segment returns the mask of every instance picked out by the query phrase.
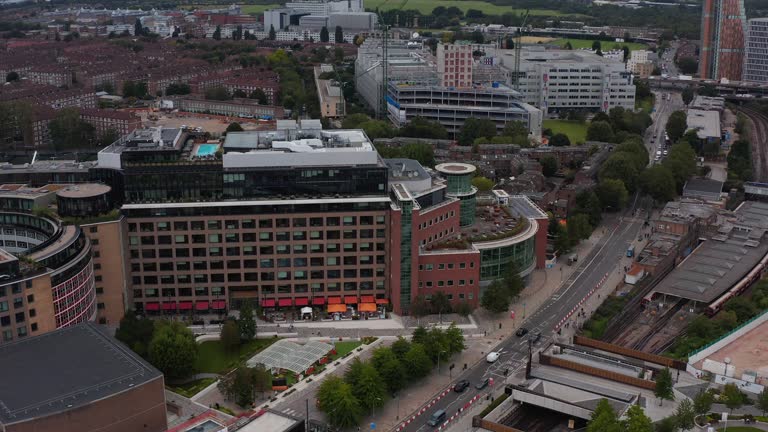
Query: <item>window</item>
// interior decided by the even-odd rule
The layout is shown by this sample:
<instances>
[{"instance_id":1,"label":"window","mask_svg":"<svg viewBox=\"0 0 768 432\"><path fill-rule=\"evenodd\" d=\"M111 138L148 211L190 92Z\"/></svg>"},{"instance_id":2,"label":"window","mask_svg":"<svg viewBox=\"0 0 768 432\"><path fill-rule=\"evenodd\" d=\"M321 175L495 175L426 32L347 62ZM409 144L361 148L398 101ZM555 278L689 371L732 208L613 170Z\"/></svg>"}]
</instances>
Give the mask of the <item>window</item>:
<instances>
[{"instance_id":1,"label":"window","mask_svg":"<svg viewBox=\"0 0 768 432\"><path fill-rule=\"evenodd\" d=\"M27 296L27 302L30 303L34 303L34 295L31 294Z\"/></svg>"}]
</instances>

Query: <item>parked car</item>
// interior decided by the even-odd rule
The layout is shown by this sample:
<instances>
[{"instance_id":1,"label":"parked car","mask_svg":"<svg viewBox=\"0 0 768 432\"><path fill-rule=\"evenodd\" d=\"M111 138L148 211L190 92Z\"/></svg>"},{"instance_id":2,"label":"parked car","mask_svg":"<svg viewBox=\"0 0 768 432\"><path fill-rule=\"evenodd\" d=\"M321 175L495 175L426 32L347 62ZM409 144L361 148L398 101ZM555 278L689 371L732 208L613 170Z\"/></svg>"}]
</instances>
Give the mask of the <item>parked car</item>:
<instances>
[{"instance_id":1,"label":"parked car","mask_svg":"<svg viewBox=\"0 0 768 432\"><path fill-rule=\"evenodd\" d=\"M481 390L488 386L490 382L490 378L486 378L477 384L475 385L476 389Z\"/></svg>"},{"instance_id":2,"label":"parked car","mask_svg":"<svg viewBox=\"0 0 768 432\"><path fill-rule=\"evenodd\" d=\"M470 385L469 381L465 380L460 380L455 384L454 389L455 392L460 393L464 391Z\"/></svg>"},{"instance_id":3,"label":"parked car","mask_svg":"<svg viewBox=\"0 0 768 432\"><path fill-rule=\"evenodd\" d=\"M529 331L528 329L524 327L520 327L516 332L517 337L521 337L527 334Z\"/></svg>"}]
</instances>

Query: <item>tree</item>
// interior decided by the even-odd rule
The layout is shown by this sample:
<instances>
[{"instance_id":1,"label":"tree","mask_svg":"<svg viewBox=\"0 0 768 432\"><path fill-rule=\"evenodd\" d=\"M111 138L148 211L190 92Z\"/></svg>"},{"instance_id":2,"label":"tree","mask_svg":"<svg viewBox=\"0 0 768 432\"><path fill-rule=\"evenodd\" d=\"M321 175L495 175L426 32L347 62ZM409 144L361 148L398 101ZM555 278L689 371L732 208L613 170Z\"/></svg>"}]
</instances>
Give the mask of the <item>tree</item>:
<instances>
[{"instance_id":1,"label":"tree","mask_svg":"<svg viewBox=\"0 0 768 432\"><path fill-rule=\"evenodd\" d=\"M589 223L587 215L583 214L577 214L568 218L567 231L569 239L569 243L572 245L578 244L581 240L588 239L592 232L593 227Z\"/></svg>"},{"instance_id":2,"label":"tree","mask_svg":"<svg viewBox=\"0 0 768 432\"><path fill-rule=\"evenodd\" d=\"M681 57L676 61L677 65L682 73L687 74L693 74L697 72L698 66L698 62L694 58L690 57Z\"/></svg>"},{"instance_id":3,"label":"tree","mask_svg":"<svg viewBox=\"0 0 768 432\"><path fill-rule=\"evenodd\" d=\"M329 42L329 32L327 28L328 27L323 26L320 32L320 42L326 43Z\"/></svg>"},{"instance_id":4,"label":"tree","mask_svg":"<svg viewBox=\"0 0 768 432\"><path fill-rule=\"evenodd\" d=\"M234 98L246 98L247 96L247 95L244 90L238 89L237 89L233 91L232 96Z\"/></svg>"},{"instance_id":5,"label":"tree","mask_svg":"<svg viewBox=\"0 0 768 432\"><path fill-rule=\"evenodd\" d=\"M677 142L684 134L687 128L687 121L686 114L682 111L674 111L670 116L667 122L666 127L666 132L668 133L669 137L672 142Z\"/></svg>"},{"instance_id":6,"label":"tree","mask_svg":"<svg viewBox=\"0 0 768 432\"><path fill-rule=\"evenodd\" d=\"M276 40L276 33L275 29L273 25L271 25L269 30L268 37L269 40Z\"/></svg>"},{"instance_id":7,"label":"tree","mask_svg":"<svg viewBox=\"0 0 768 432\"><path fill-rule=\"evenodd\" d=\"M755 404L757 408L761 410L763 414L764 417L767 411L768 413L768 389L764 388L764 390L757 396Z\"/></svg>"},{"instance_id":8,"label":"tree","mask_svg":"<svg viewBox=\"0 0 768 432\"><path fill-rule=\"evenodd\" d=\"M475 139L482 137L489 139L496 135L496 125L491 120L485 119L478 119L470 116L464 123L459 134L458 141L460 145L470 145L474 143Z\"/></svg>"},{"instance_id":9,"label":"tree","mask_svg":"<svg viewBox=\"0 0 768 432\"><path fill-rule=\"evenodd\" d=\"M683 101L686 106L690 104L694 98L694 92L692 87L690 86L689 86L682 90L682 97Z\"/></svg>"},{"instance_id":10,"label":"tree","mask_svg":"<svg viewBox=\"0 0 768 432\"><path fill-rule=\"evenodd\" d=\"M122 342L130 348L134 352L143 357L147 358L147 341L151 341L155 327L155 322L146 318L139 318L133 310L128 310L120 322L115 334L116 339Z\"/></svg>"},{"instance_id":11,"label":"tree","mask_svg":"<svg viewBox=\"0 0 768 432\"><path fill-rule=\"evenodd\" d=\"M381 347L374 350L371 361L385 383L388 391L392 394L403 388L405 385L407 374L405 369L391 349L387 347Z\"/></svg>"},{"instance_id":12,"label":"tree","mask_svg":"<svg viewBox=\"0 0 768 432\"><path fill-rule=\"evenodd\" d=\"M426 343L428 336L428 332L423 326L419 326L413 331L412 336L411 343L419 343L423 345Z\"/></svg>"},{"instance_id":13,"label":"tree","mask_svg":"<svg viewBox=\"0 0 768 432\"><path fill-rule=\"evenodd\" d=\"M335 43L344 43L344 39L343 30L341 26L336 26L335 29L335 38L334 36Z\"/></svg>"},{"instance_id":14,"label":"tree","mask_svg":"<svg viewBox=\"0 0 768 432\"><path fill-rule=\"evenodd\" d=\"M466 347L465 340L462 330L456 326L456 324L452 322L448 329L446 329L444 333L447 342L448 354L458 354L462 352Z\"/></svg>"},{"instance_id":15,"label":"tree","mask_svg":"<svg viewBox=\"0 0 768 432\"><path fill-rule=\"evenodd\" d=\"M360 403L361 407L368 410L377 407L383 406L387 393L387 388L376 368L367 362L362 362L354 384L350 383L352 393Z\"/></svg>"},{"instance_id":16,"label":"tree","mask_svg":"<svg viewBox=\"0 0 768 432\"><path fill-rule=\"evenodd\" d=\"M629 191L635 191L639 174L639 170L636 165L636 159L632 156L624 152L620 152L611 155L603 164L599 170L598 177L600 182L610 179L621 180Z\"/></svg>"},{"instance_id":17,"label":"tree","mask_svg":"<svg viewBox=\"0 0 768 432\"><path fill-rule=\"evenodd\" d=\"M682 192L683 185L691 176L695 174L697 170L696 163L696 155L692 148L686 143L681 142L672 146L669 151L668 155L662 163L663 166L669 169L673 176L677 187L677 192Z\"/></svg>"},{"instance_id":18,"label":"tree","mask_svg":"<svg viewBox=\"0 0 768 432\"><path fill-rule=\"evenodd\" d=\"M65 108L58 111L55 118L49 122L49 129L52 143L55 150L59 151L67 149L73 149L89 147L95 143L95 128L90 124L81 119L78 108Z\"/></svg>"},{"instance_id":19,"label":"tree","mask_svg":"<svg viewBox=\"0 0 768 432\"><path fill-rule=\"evenodd\" d=\"M588 216L590 225L596 227L600 223L602 215L602 206L600 200L594 190L585 190L578 193L575 198L575 207L572 212L572 214L584 214Z\"/></svg>"},{"instance_id":20,"label":"tree","mask_svg":"<svg viewBox=\"0 0 768 432\"><path fill-rule=\"evenodd\" d=\"M428 375L433 367L432 361L426 351L425 347L419 343L411 343L411 344L402 361L408 373L408 378L415 380L422 378Z\"/></svg>"},{"instance_id":21,"label":"tree","mask_svg":"<svg viewBox=\"0 0 768 432\"><path fill-rule=\"evenodd\" d=\"M240 343L240 334L238 326L236 322L232 319L228 319L223 323L220 333L220 340L223 347L228 351L235 351L239 347Z\"/></svg>"},{"instance_id":22,"label":"tree","mask_svg":"<svg viewBox=\"0 0 768 432\"><path fill-rule=\"evenodd\" d=\"M468 302L464 301L459 301L454 308L454 312L458 314L463 317L467 317L472 313L473 309L471 305Z\"/></svg>"},{"instance_id":23,"label":"tree","mask_svg":"<svg viewBox=\"0 0 768 432\"><path fill-rule=\"evenodd\" d=\"M232 132L241 132L244 130L240 124L236 122L232 122L227 126L226 131L227 133Z\"/></svg>"},{"instance_id":24,"label":"tree","mask_svg":"<svg viewBox=\"0 0 768 432\"><path fill-rule=\"evenodd\" d=\"M562 133L558 133L554 135L549 139L549 145L557 147L567 147L571 145L570 138L569 140L568 136Z\"/></svg>"},{"instance_id":25,"label":"tree","mask_svg":"<svg viewBox=\"0 0 768 432\"><path fill-rule=\"evenodd\" d=\"M724 386L720 398L721 402L725 404L732 414L734 409L738 409L743 405L744 401L744 396L739 389L734 383L729 383Z\"/></svg>"},{"instance_id":26,"label":"tree","mask_svg":"<svg viewBox=\"0 0 768 432\"><path fill-rule=\"evenodd\" d=\"M696 414L694 411L693 404L689 399L685 398L679 404L676 410L675 414L675 418L677 422L678 427L684 430L689 430L694 428L695 424L695 418Z\"/></svg>"},{"instance_id":27,"label":"tree","mask_svg":"<svg viewBox=\"0 0 768 432\"><path fill-rule=\"evenodd\" d=\"M502 132L502 136L509 137L509 141L514 144L518 144L524 147L529 147L529 132L528 128L524 122L520 121L511 121L506 123L504 128Z\"/></svg>"},{"instance_id":28,"label":"tree","mask_svg":"<svg viewBox=\"0 0 768 432\"><path fill-rule=\"evenodd\" d=\"M361 124L359 128L363 129L366 134L370 139L383 138L389 138L395 135L395 131L389 121L379 120L370 120Z\"/></svg>"},{"instance_id":29,"label":"tree","mask_svg":"<svg viewBox=\"0 0 768 432\"><path fill-rule=\"evenodd\" d=\"M657 423L655 428L655 432L678 432L677 421L674 416L670 416L661 420Z\"/></svg>"},{"instance_id":30,"label":"tree","mask_svg":"<svg viewBox=\"0 0 768 432\"><path fill-rule=\"evenodd\" d=\"M134 25L134 36L140 36L144 34L144 28L141 22L140 18L136 18Z\"/></svg>"},{"instance_id":31,"label":"tree","mask_svg":"<svg viewBox=\"0 0 768 432\"><path fill-rule=\"evenodd\" d=\"M595 192L598 197L603 208L610 208L615 211L623 208L628 201L628 193L624 184L621 180L608 178L599 183L595 189Z\"/></svg>"},{"instance_id":32,"label":"tree","mask_svg":"<svg viewBox=\"0 0 768 432\"><path fill-rule=\"evenodd\" d=\"M8 72L6 76L6 82L9 82L18 81L20 78L18 73L14 71L10 71L12 72Z\"/></svg>"},{"instance_id":33,"label":"tree","mask_svg":"<svg viewBox=\"0 0 768 432\"><path fill-rule=\"evenodd\" d=\"M191 331L182 322L158 322L153 336L150 342L148 351L149 361L165 375L169 380L185 378L194 372L194 364L197 357L197 345Z\"/></svg>"},{"instance_id":34,"label":"tree","mask_svg":"<svg viewBox=\"0 0 768 432\"><path fill-rule=\"evenodd\" d=\"M480 192L485 192L490 191L493 187L495 183L491 180L485 177L481 176L477 176L472 179L472 185L476 187Z\"/></svg>"},{"instance_id":35,"label":"tree","mask_svg":"<svg viewBox=\"0 0 768 432\"><path fill-rule=\"evenodd\" d=\"M405 124L399 131L399 136L418 138L447 139L448 138L448 134L444 126L435 121L428 120L422 117L417 116Z\"/></svg>"},{"instance_id":36,"label":"tree","mask_svg":"<svg viewBox=\"0 0 768 432\"><path fill-rule=\"evenodd\" d=\"M628 46L624 45L623 47L622 45L623 57L623 62L625 62L626 63L630 56L630 50Z\"/></svg>"},{"instance_id":37,"label":"tree","mask_svg":"<svg viewBox=\"0 0 768 432\"><path fill-rule=\"evenodd\" d=\"M542 167L542 174L546 177L551 177L555 175L559 169L559 165L557 160L555 156L547 154L547 155L542 156L539 162Z\"/></svg>"},{"instance_id":38,"label":"tree","mask_svg":"<svg viewBox=\"0 0 768 432\"><path fill-rule=\"evenodd\" d=\"M256 99L259 105L264 105L268 104L268 99L266 94L262 89L258 88L251 92L249 96L250 99Z\"/></svg>"},{"instance_id":39,"label":"tree","mask_svg":"<svg viewBox=\"0 0 768 432\"><path fill-rule=\"evenodd\" d=\"M252 304L250 300L245 300L240 307L238 323L240 338L245 341L251 341L256 335L257 331L257 327L254 315Z\"/></svg>"},{"instance_id":40,"label":"tree","mask_svg":"<svg viewBox=\"0 0 768 432\"><path fill-rule=\"evenodd\" d=\"M627 411L626 415L627 419L624 423L624 432L654 432L654 427L650 418L646 415L641 407L633 404Z\"/></svg>"},{"instance_id":41,"label":"tree","mask_svg":"<svg viewBox=\"0 0 768 432\"><path fill-rule=\"evenodd\" d=\"M228 374L219 381L218 387L220 391L227 399L232 400L238 405L244 408L249 408L255 400L255 392L259 386L259 382L263 380L263 371L265 370L263 365L258 365L253 368L243 366ZM269 377L271 386L271 374Z\"/></svg>"},{"instance_id":42,"label":"tree","mask_svg":"<svg viewBox=\"0 0 768 432\"><path fill-rule=\"evenodd\" d=\"M411 343L407 340L400 336L396 341L392 343L391 347L390 347L395 354L398 359L402 361L405 357L406 353L411 349Z\"/></svg>"},{"instance_id":43,"label":"tree","mask_svg":"<svg viewBox=\"0 0 768 432\"><path fill-rule=\"evenodd\" d=\"M566 41L566 42L563 47L566 50L573 50L573 47L570 41Z\"/></svg>"},{"instance_id":44,"label":"tree","mask_svg":"<svg viewBox=\"0 0 768 432\"><path fill-rule=\"evenodd\" d=\"M172 83L168 85L165 91L165 95L185 95L190 93L191 89L189 85L185 83Z\"/></svg>"},{"instance_id":45,"label":"tree","mask_svg":"<svg viewBox=\"0 0 768 432\"><path fill-rule=\"evenodd\" d=\"M439 291L434 293L429 301L430 305L430 309L432 313L436 313L440 314L445 313L451 313L451 308L450 301L445 293Z\"/></svg>"},{"instance_id":46,"label":"tree","mask_svg":"<svg viewBox=\"0 0 768 432\"><path fill-rule=\"evenodd\" d=\"M417 318L425 316L429 314L430 307L427 303L425 298L421 294L412 301L409 310L410 315Z\"/></svg>"},{"instance_id":47,"label":"tree","mask_svg":"<svg viewBox=\"0 0 768 432\"><path fill-rule=\"evenodd\" d=\"M217 25L212 35L212 38L217 41L221 39L221 26L219 25Z\"/></svg>"},{"instance_id":48,"label":"tree","mask_svg":"<svg viewBox=\"0 0 768 432\"><path fill-rule=\"evenodd\" d=\"M656 165L645 170L640 180L640 190L651 196L656 202L665 203L673 200L676 195L675 179L671 171L665 166Z\"/></svg>"},{"instance_id":49,"label":"tree","mask_svg":"<svg viewBox=\"0 0 768 432\"><path fill-rule=\"evenodd\" d=\"M667 400L672 401L675 399L673 388L673 383L671 374L668 367L658 372L655 383L654 395L659 398L661 407L663 403L663 400Z\"/></svg>"},{"instance_id":50,"label":"tree","mask_svg":"<svg viewBox=\"0 0 768 432\"><path fill-rule=\"evenodd\" d=\"M500 281L494 281L486 288L481 299L481 306L490 312L496 314L506 312L509 308L510 300L503 285Z\"/></svg>"},{"instance_id":51,"label":"tree","mask_svg":"<svg viewBox=\"0 0 768 432\"><path fill-rule=\"evenodd\" d=\"M693 409L696 415L702 415L707 414L710 412L712 404L714 401L714 397L712 393L708 391L701 389L693 399Z\"/></svg>"},{"instance_id":52,"label":"tree","mask_svg":"<svg viewBox=\"0 0 768 432\"><path fill-rule=\"evenodd\" d=\"M507 266L502 282L510 301L515 300L523 290L525 285L519 273L519 270L514 262L510 262Z\"/></svg>"},{"instance_id":53,"label":"tree","mask_svg":"<svg viewBox=\"0 0 768 432\"><path fill-rule=\"evenodd\" d=\"M622 427L615 412L607 400L608 399L601 399L598 403L587 426L587 432L622 432Z\"/></svg>"},{"instance_id":54,"label":"tree","mask_svg":"<svg viewBox=\"0 0 768 432\"><path fill-rule=\"evenodd\" d=\"M107 128L99 139L98 142L100 146L107 146L117 141L120 137L117 131L113 128Z\"/></svg>"},{"instance_id":55,"label":"tree","mask_svg":"<svg viewBox=\"0 0 768 432\"><path fill-rule=\"evenodd\" d=\"M329 376L323 381L318 390L318 396L319 408L324 411L329 422L332 426L343 429L349 428L359 424L362 413L362 408L359 401L352 392L351 386L343 381L339 376Z\"/></svg>"},{"instance_id":56,"label":"tree","mask_svg":"<svg viewBox=\"0 0 768 432\"><path fill-rule=\"evenodd\" d=\"M211 100L219 100L221 101L226 100L230 100L232 97L226 87L221 86L217 86L207 89L205 92L205 98Z\"/></svg>"},{"instance_id":57,"label":"tree","mask_svg":"<svg viewBox=\"0 0 768 432\"><path fill-rule=\"evenodd\" d=\"M586 139L589 141L613 142L613 130L608 122L604 121L592 121L589 126L587 130L587 134Z\"/></svg>"},{"instance_id":58,"label":"tree","mask_svg":"<svg viewBox=\"0 0 768 432\"><path fill-rule=\"evenodd\" d=\"M593 51L601 51L601 42L598 40L594 40L591 47Z\"/></svg>"},{"instance_id":59,"label":"tree","mask_svg":"<svg viewBox=\"0 0 768 432\"><path fill-rule=\"evenodd\" d=\"M742 181L747 181L751 180L752 174L752 166L751 147L749 141L743 139L739 139L733 143L730 151L727 156L727 165L729 177L733 177Z\"/></svg>"}]
</instances>

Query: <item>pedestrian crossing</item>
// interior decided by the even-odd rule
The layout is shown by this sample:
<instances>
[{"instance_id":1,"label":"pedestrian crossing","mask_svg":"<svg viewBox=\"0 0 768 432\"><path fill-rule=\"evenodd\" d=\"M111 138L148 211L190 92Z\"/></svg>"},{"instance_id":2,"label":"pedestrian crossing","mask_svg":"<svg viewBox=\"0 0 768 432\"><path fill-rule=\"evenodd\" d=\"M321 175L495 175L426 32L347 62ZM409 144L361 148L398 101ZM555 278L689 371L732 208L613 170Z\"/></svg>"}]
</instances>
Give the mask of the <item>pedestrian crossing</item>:
<instances>
[{"instance_id":1,"label":"pedestrian crossing","mask_svg":"<svg viewBox=\"0 0 768 432\"><path fill-rule=\"evenodd\" d=\"M297 411L291 408L285 408L287 409L283 409L282 412L290 416L297 417L301 416L300 415Z\"/></svg>"}]
</instances>

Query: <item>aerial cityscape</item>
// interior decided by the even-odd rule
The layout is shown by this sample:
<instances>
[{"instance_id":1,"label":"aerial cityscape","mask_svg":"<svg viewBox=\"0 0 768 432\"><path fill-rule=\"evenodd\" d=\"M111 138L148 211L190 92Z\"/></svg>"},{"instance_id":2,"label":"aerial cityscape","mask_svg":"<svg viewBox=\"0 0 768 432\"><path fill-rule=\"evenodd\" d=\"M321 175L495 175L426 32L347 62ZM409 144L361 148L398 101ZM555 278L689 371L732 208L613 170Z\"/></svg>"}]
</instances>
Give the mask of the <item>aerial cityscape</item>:
<instances>
[{"instance_id":1,"label":"aerial cityscape","mask_svg":"<svg viewBox=\"0 0 768 432\"><path fill-rule=\"evenodd\" d=\"M768 432L768 78L768 0L287 0L245 0L230 3L205 0L0 0L0 381L0 429L4 432L567 432Z\"/></svg>"}]
</instances>

